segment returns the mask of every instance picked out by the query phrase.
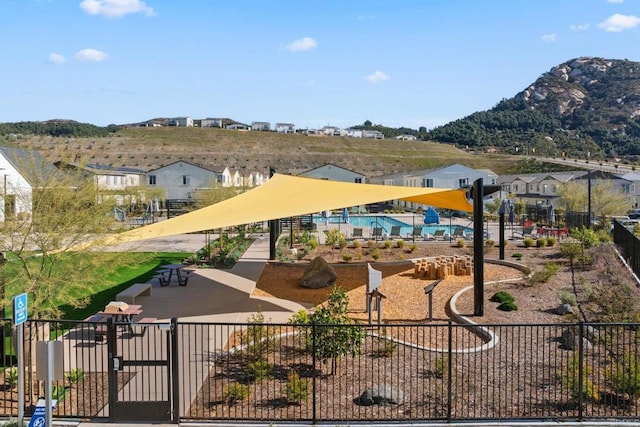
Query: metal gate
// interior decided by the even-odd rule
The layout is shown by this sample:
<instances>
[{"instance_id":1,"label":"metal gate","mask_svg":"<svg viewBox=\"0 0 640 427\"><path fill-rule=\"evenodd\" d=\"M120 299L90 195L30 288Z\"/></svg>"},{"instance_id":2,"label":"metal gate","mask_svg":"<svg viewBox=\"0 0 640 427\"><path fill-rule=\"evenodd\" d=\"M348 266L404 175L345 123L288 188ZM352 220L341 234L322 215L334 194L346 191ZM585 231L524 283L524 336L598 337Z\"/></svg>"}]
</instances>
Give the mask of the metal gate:
<instances>
[{"instance_id":1,"label":"metal gate","mask_svg":"<svg viewBox=\"0 0 640 427\"><path fill-rule=\"evenodd\" d=\"M131 421L178 422L179 416L177 360L176 322L174 318L170 323L161 324L155 323L147 323L143 321L131 324L108 322L107 327L109 406L109 417L112 422Z\"/></svg>"}]
</instances>

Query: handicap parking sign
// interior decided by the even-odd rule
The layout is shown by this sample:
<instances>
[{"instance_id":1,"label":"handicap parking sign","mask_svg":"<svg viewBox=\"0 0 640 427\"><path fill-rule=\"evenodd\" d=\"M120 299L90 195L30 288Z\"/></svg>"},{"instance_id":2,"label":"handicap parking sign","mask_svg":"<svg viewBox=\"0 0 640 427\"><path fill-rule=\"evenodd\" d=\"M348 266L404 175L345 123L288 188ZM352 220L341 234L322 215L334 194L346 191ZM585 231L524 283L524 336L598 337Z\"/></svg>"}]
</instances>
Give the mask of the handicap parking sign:
<instances>
[{"instance_id":1,"label":"handicap parking sign","mask_svg":"<svg viewBox=\"0 0 640 427\"><path fill-rule=\"evenodd\" d=\"M28 301L27 294L23 293L18 295L13 298L13 320L15 325L23 324L28 318L27 309Z\"/></svg>"},{"instance_id":2,"label":"handicap parking sign","mask_svg":"<svg viewBox=\"0 0 640 427\"><path fill-rule=\"evenodd\" d=\"M39 399L32 415L29 423L29 427L46 427L46 403L44 399ZM57 400L53 399L52 402L52 410L55 409L56 403L57 405Z\"/></svg>"}]
</instances>

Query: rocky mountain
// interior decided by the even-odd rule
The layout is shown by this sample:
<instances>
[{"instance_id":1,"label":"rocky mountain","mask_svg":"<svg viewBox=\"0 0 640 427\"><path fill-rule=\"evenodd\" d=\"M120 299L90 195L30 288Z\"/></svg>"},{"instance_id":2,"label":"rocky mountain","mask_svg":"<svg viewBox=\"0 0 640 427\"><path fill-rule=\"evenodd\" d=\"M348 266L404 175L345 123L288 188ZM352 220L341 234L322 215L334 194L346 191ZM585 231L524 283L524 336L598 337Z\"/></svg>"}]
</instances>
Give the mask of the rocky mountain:
<instances>
[{"instance_id":1,"label":"rocky mountain","mask_svg":"<svg viewBox=\"0 0 640 427\"><path fill-rule=\"evenodd\" d=\"M540 150L540 154L557 155L564 151L568 154L588 154L593 157L634 157L640 155L640 63L631 61L590 57L580 57L554 67L512 98L503 100L491 110L476 113L432 130L429 135L431 139L442 142L454 142L472 147L496 146L503 150L514 150L518 147Z\"/></svg>"}]
</instances>

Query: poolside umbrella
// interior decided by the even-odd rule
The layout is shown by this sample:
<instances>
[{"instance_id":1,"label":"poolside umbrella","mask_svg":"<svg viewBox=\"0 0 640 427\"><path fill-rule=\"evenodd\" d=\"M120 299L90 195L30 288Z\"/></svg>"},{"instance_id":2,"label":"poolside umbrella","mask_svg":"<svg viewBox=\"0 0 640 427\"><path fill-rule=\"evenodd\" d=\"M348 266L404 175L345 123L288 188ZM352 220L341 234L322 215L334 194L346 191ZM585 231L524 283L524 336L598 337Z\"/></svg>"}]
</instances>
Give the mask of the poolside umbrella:
<instances>
[{"instance_id":1,"label":"poolside umbrella","mask_svg":"<svg viewBox=\"0 0 640 427\"><path fill-rule=\"evenodd\" d=\"M349 223L349 213L347 208L345 206L342 211L342 219L344 223Z\"/></svg>"},{"instance_id":2,"label":"poolside umbrella","mask_svg":"<svg viewBox=\"0 0 640 427\"><path fill-rule=\"evenodd\" d=\"M426 224L439 224L440 220L439 215L437 211L431 207L428 207L426 211L425 210L424 221L422 221Z\"/></svg>"}]
</instances>

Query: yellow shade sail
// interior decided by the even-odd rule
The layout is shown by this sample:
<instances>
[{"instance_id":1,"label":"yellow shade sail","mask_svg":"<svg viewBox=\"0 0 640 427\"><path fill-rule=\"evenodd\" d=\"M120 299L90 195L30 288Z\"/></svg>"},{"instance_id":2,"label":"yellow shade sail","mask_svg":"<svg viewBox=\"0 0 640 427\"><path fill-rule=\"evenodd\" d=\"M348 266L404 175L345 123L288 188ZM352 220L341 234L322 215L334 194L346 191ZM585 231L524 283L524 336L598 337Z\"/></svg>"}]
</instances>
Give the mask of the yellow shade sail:
<instances>
[{"instance_id":1,"label":"yellow shade sail","mask_svg":"<svg viewBox=\"0 0 640 427\"><path fill-rule=\"evenodd\" d=\"M296 216L396 199L458 211L472 211L472 206L467 199L465 189L441 189L349 183L286 175L275 174L268 182L229 199L180 216L125 232L114 237L113 242L122 243L214 229Z\"/></svg>"}]
</instances>

